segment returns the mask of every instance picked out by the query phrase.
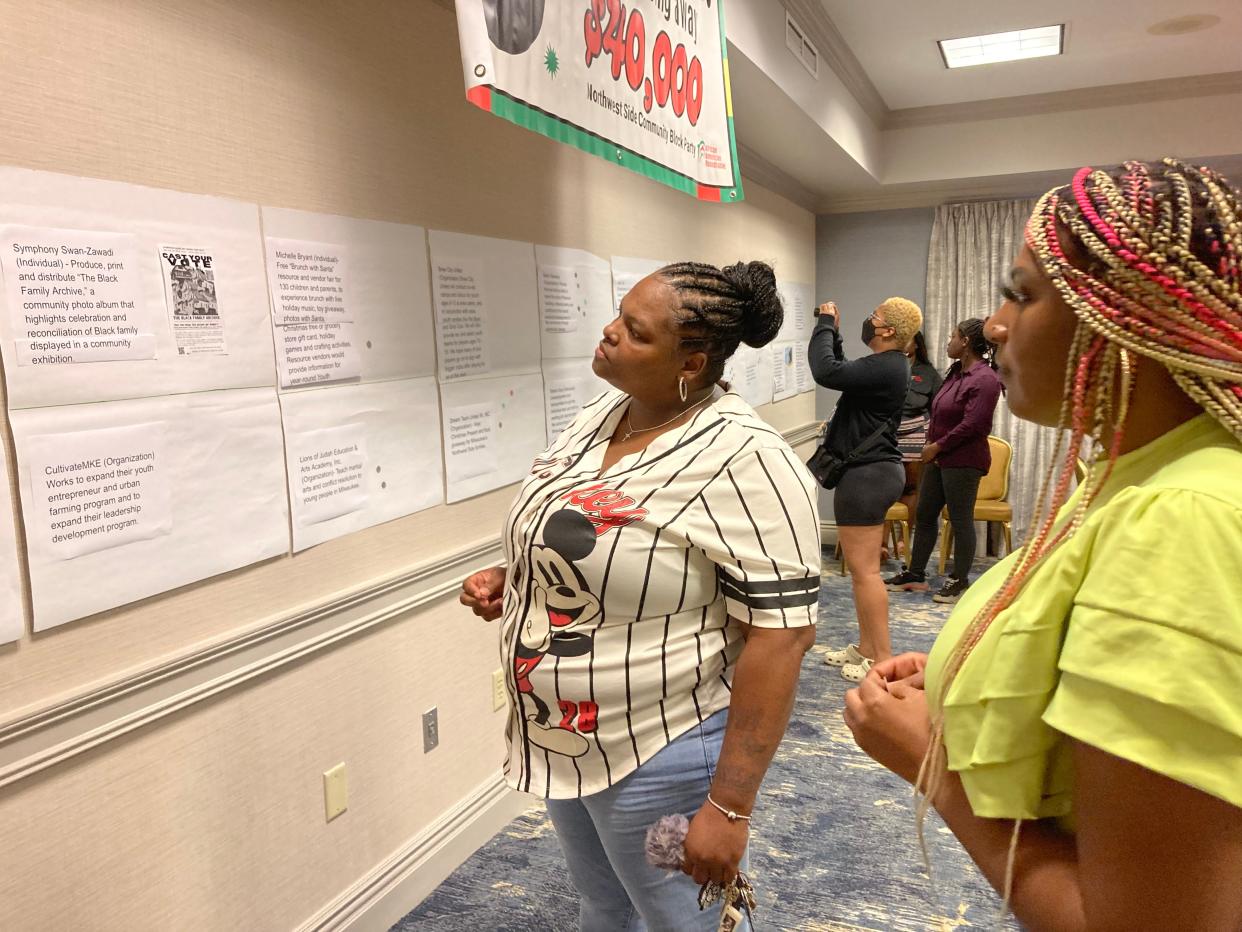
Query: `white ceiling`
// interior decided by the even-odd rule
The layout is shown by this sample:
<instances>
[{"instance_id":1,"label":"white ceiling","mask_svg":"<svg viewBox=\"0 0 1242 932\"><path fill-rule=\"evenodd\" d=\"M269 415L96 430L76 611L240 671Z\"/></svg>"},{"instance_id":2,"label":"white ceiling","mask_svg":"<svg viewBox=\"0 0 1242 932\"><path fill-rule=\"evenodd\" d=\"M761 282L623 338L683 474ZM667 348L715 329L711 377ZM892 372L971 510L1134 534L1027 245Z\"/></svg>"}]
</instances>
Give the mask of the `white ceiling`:
<instances>
[{"instance_id":1,"label":"white ceiling","mask_svg":"<svg viewBox=\"0 0 1242 932\"><path fill-rule=\"evenodd\" d=\"M1046 0L1038 4L1006 0L821 0L823 7L890 110L966 102L1242 70L1242 0L1194 0L1186 4L1171 4L1164 0ZM952 70L943 67L936 40L1062 23L1067 23L1066 49L1062 56ZM1220 23L1204 31L1172 36L1155 36L1146 32L1151 25L1190 13L1220 16Z\"/></svg>"},{"instance_id":2,"label":"white ceiling","mask_svg":"<svg viewBox=\"0 0 1242 932\"><path fill-rule=\"evenodd\" d=\"M1225 169L1228 178L1242 178L1242 0L1199 0L1179 9L1162 0L1046 0L1044 7L1012 0L730 0L729 51L736 128L743 174L817 213L934 205L951 201L1036 195L1080 166L1174 155ZM947 71L934 44L937 39L1066 21L1067 55ZM818 77L810 75L784 45L786 12L797 20L821 53ZM1192 14L1216 15L1221 21L1209 29L1180 36L1149 35L1151 25Z\"/></svg>"}]
</instances>

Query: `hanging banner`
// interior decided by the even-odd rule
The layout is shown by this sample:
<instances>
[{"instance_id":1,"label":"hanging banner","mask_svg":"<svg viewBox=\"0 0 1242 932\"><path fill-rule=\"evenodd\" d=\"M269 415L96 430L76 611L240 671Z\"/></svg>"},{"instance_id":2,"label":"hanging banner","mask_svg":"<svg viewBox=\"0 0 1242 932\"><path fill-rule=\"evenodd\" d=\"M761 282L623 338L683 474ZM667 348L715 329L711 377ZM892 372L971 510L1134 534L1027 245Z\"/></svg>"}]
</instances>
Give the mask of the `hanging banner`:
<instances>
[{"instance_id":1,"label":"hanging banner","mask_svg":"<svg viewBox=\"0 0 1242 932\"><path fill-rule=\"evenodd\" d=\"M743 199L734 133L721 0L630 0L628 7L624 0L455 0L468 100L490 113L623 166L703 200L731 202Z\"/></svg>"}]
</instances>

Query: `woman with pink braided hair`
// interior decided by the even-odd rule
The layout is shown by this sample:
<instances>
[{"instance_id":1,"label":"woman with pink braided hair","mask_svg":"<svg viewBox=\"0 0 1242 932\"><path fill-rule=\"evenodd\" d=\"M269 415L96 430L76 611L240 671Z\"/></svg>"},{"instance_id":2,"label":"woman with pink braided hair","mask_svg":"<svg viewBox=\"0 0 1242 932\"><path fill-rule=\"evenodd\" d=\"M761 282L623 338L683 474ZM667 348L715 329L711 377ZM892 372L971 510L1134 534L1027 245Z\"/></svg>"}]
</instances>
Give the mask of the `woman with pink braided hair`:
<instances>
[{"instance_id":1,"label":"woman with pink braided hair","mask_svg":"<svg viewBox=\"0 0 1242 932\"><path fill-rule=\"evenodd\" d=\"M1062 456L1053 458L1041 494L1040 516L1027 544L974 583L958 604L929 656L906 654L878 664L847 698L846 719L862 749L917 788L919 838L927 809L935 808L1026 927L1037 929L1242 930L1242 497L1242 215L1237 191L1211 170L1168 159L1105 171L1085 169L1037 202L1000 308L986 326L1015 415L1062 429ZM1075 459L1085 442L1095 450L1088 476L1071 496Z\"/></svg>"}]
</instances>

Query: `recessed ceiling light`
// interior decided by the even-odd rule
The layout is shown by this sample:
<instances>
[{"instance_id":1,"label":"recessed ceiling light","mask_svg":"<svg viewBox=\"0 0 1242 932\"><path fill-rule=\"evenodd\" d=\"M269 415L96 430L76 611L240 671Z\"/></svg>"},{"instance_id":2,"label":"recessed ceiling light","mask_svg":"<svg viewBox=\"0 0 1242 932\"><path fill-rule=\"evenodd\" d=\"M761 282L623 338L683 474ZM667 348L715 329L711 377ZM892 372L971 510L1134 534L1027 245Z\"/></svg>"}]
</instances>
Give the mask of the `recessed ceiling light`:
<instances>
[{"instance_id":1,"label":"recessed ceiling light","mask_svg":"<svg viewBox=\"0 0 1242 932\"><path fill-rule=\"evenodd\" d=\"M1063 51L1064 37L1064 24L1053 25L1007 32L939 40L938 44L946 67L955 68L1057 55Z\"/></svg>"},{"instance_id":2,"label":"recessed ceiling light","mask_svg":"<svg viewBox=\"0 0 1242 932\"><path fill-rule=\"evenodd\" d=\"M1221 20L1219 16L1208 14L1189 14L1162 21L1147 28L1149 34L1160 36L1181 35L1207 29L1218 24Z\"/></svg>"}]
</instances>

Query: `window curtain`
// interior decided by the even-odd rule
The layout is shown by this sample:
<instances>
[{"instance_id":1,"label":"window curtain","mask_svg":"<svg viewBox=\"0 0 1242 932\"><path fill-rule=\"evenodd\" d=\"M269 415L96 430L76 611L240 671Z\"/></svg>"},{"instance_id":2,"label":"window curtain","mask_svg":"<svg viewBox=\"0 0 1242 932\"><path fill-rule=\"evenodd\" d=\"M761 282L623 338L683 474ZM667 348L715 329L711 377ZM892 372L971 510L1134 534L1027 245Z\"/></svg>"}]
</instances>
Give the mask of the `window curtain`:
<instances>
[{"instance_id":1,"label":"window curtain","mask_svg":"<svg viewBox=\"0 0 1242 932\"><path fill-rule=\"evenodd\" d=\"M1035 204L1034 200L1009 200L943 205L936 210L932 228L928 262L924 332L931 360L943 373L950 363L946 353L947 341L959 321L973 317L987 318L1000 304L1000 293L1012 261L1024 242L1024 225ZM1013 418L1002 395L994 419L993 434L1007 440L1013 448L1009 488L1015 545L1025 538L1031 524L1038 491L1054 451L1057 431Z\"/></svg>"}]
</instances>

